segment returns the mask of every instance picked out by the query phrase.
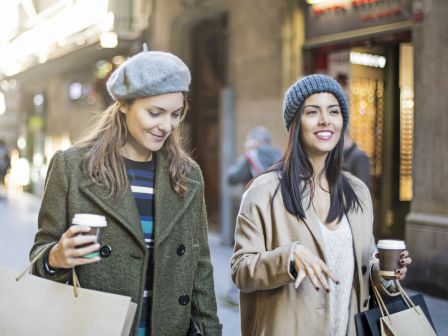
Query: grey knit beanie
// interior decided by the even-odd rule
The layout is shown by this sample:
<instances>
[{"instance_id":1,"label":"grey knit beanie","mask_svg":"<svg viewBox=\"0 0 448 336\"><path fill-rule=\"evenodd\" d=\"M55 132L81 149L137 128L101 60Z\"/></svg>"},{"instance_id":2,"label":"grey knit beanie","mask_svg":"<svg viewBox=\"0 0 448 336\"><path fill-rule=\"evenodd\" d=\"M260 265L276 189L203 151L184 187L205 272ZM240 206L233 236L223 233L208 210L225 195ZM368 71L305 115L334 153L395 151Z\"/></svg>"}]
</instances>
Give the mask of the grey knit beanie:
<instances>
[{"instance_id":1,"label":"grey knit beanie","mask_svg":"<svg viewBox=\"0 0 448 336\"><path fill-rule=\"evenodd\" d=\"M114 100L121 100L146 97L169 93L180 92L187 92L191 81L191 77L189 69L181 59L171 53L158 51L144 51L128 59L117 69L112 74L107 82L107 89Z\"/></svg>"},{"instance_id":2,"label":"grey knit beanie","mask_svg":"<svg viewBox=\"0 0 448 336\"><path fill-rule=\"evenodd\" d=\"M283 106L284 122L288 131L296 114L299 112L306 99L313 94L326 92L334 95L338 101L340 106L343 119L343 130L348 126L349 115L347 99L344 91L337 81L328 76L320 74L314 74L302 78L292 85L290 86L285 95Z\"/></svg>"}]
</instances>

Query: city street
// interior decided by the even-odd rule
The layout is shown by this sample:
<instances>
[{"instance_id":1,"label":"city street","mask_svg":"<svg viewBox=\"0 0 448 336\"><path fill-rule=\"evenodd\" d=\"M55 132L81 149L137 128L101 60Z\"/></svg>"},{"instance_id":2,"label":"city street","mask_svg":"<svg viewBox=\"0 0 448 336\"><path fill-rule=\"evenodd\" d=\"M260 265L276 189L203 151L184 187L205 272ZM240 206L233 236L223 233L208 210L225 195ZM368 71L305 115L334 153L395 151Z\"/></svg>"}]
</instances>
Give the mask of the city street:
<instances>
[{"instance_id":1,"label":"city street","mask_svg":"<svg viewBox=\"0 0 448 336\"><path fill-rule=\"evenodd\" d=\"M0 265L8 266L22 271L28 264L28 252L31 246L36 229L37 224L37 214L40 202L39 198L26 194L15 194L9 196L8 201L0 200ZM209 239L211 248L212 260L215 272L215 285L218 302L218 312L221 322L224 326L223 333L224 336L234 336L239 335L239 312L237 307L228 306L225 302L225 296L231 285L229 271L229 260L232 254L232 248L221 246L219 236L215 234L211 234ZM448 311L448 301L426 295L425 298L437 330L439 335L448 335L448 322L446 318ZM410 295L415 292L409 290Z\"/></svg>"}]
</instances>

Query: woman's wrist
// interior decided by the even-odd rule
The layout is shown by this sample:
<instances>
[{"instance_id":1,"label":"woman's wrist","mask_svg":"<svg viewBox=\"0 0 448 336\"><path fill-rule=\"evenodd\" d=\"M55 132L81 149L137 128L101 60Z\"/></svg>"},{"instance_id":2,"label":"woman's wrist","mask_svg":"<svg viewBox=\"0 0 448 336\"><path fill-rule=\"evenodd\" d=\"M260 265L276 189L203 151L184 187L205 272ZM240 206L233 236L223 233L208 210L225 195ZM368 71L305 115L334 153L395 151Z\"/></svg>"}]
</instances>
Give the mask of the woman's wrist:
<instances>
[{"instance_id":1,"label":"woman's wrist","mask_svg":"<svg viewBox=\"0 0 448 336\"><path fill-rule=\"evenodd\" d=\"M44 267L46 271L50 274L54 274L60 269L57 267L55 267L54 260L52 257L54 256L52 253L54 248L56 244L49 248L48 253L45 254L44 259Z\"/></svg>"}]
</instances>

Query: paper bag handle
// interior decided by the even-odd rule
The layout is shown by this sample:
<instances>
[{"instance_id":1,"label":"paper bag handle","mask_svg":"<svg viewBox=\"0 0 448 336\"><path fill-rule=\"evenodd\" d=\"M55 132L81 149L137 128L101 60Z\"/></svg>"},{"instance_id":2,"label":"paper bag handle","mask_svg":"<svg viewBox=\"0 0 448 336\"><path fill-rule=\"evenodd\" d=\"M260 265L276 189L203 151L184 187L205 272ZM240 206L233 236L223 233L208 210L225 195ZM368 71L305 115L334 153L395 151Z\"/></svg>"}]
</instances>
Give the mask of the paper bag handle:
<instances>
[{"instance_id":1,"label":"paper bag handle","mask_svg":"<svg viewBox=\"0 0 448 336\"><path fill-rule=\"evenodd\" d=\"M25 270L16 277L16 281L19 281L25 274L30 273L30 271L32 267L37 261L40 258L45 254L46 250L45 248L42 248L32 260ZM72 269L72 276L73 286L74 296L78 298L78 288L81 288L78 277L77 276L74 267Z\"/></svg>"},{"instance_id":2,"label":"paper bag handle","mask_svg":"<svg viewBox=\"0 0 448 336\"><path fill-rule=\"evenodd\" d=\"M373 290L376 299L379 305L380 310L383 317L387 316L388 318L390 314L382 297L379 291L375 285L372 278L372 274L370 272L370 280ZM408 308L412 308L420 315L419 311L417 310L415 305L404 290L398 280L394 280L394 283L396 287L399 291L402 298L404 302L408 307Z\"/></svg>"}]
</instances>

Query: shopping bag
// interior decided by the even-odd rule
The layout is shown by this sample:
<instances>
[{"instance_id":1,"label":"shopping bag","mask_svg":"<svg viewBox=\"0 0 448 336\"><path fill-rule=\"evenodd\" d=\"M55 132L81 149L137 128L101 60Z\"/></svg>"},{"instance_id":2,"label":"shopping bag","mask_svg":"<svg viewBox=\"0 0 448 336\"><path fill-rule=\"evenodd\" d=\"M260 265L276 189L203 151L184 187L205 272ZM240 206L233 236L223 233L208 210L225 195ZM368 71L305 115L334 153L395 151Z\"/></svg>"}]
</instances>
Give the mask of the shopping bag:
<instances>
[{"instance_id":1,"label":"shopping bag","mask_svg":"<svg viewBox=\"0 0 448 336\"><path fill-rule=\"evenodd\" d=\"M375 307L363 312L359 313L355 315L355 324L356 328L357 336L381 336L381 334L379 322L382 315L379 307ZM410 297L415 306L419 306L434 329L434 325L432 320L428 309L426 303L422 294L416 294ZM390 314L396 313L404 310L409 308L404 302L400 295L399 297L386 305L387 308Z\"/></svg>"},{"instance_id":2,"label":"shopping bag","mask_svg":"<svg viewBox=\"0 0 448 336\"><path fill-rule=\"evenodd\" d=\"M81 288L77 288L78 283L74 269L73 278L74 287L38 277L27 273L17 281L16 278L19 272L12 269L0 266L0 332L2 336L32 336L36 335L57 336L88 336L107 335L128 336L131 328L137 305L131 302L129 297Z\"/></svg>"},{"instance_id":3,"label":"shopping bag","mask_svg":"<svg viewBox=\"0 0 448 336\"><path fill-rule=\"evenodd\" d=\"M407 306L407 308L399 312L391 314L388 310L377 288L373 285L373 290L379 306L382 316L380 320L381 336L406 336L410 335L421 336L436 336L435 330L433 328L423 312L420 306L416 306L410 299L406 292L403 289L399 281L395 281L395 286L399 291L403 300Z\"/></svg>"}]
</instances>

